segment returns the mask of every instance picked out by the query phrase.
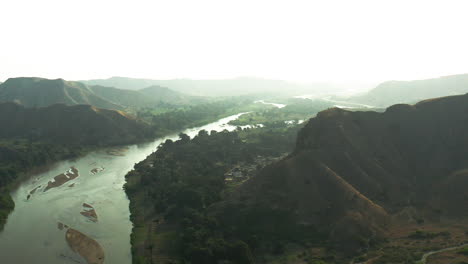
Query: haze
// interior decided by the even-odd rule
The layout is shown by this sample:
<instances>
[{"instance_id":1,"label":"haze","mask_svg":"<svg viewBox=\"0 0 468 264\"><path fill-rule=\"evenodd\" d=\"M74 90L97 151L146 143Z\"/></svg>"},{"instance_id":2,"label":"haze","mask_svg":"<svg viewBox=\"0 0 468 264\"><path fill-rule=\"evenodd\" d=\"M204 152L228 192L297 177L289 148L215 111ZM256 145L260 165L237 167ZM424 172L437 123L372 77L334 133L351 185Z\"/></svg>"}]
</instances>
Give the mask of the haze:
<instances>
[{"instance_id":1,"label":"haze","mask_svg":"<svg viewBox=\"0 0 468 264\"><path fill-rule=\"evenodd\" d=\"M204 79L216 79L249 76L306 82L319 81L348 82L378 82L393 79L405 80L426 78L467 72L468 52L468 37L465 33L468 22L466 1L218 1L114 1L4 0L0 5L2 12L0 19L2 39L0 43L0 81L16 76L36 76L75 80L122 76L161 79L183 78Z\"/></svg>"}]
</instances>

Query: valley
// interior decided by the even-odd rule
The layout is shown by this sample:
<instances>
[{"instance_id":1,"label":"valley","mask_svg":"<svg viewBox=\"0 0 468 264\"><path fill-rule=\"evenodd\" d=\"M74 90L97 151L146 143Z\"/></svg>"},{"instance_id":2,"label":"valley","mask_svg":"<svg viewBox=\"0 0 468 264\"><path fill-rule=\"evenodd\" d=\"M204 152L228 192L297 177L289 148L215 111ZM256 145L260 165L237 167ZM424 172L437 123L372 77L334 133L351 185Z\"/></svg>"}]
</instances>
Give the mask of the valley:
<instances>
[{"instance_id":1,"label":"valley","mask_svg":"<svg viewBox=\"0 0 468 264\"><path fill-rule=\"evenodd\" d=\"M318 0L296 1L240 0L117 1L1 0L0 83L0 264L468 264L468 69L467 0L432 1Z\"/></svg>"},{"instance_id":2,"label":"valley","mask_svg":"<svg viewBox=\"0 0 468 264\"><path fill-rule=\"evenodd\" d=\"M289 154L258 170L246 180L233 185L227 181L224 185L214 180L234 175L232 168L238 162L246 162L235 152L249 147L248 153L255 154L267 146L260 144L249 145L249 131L243 139L241 130L222 136L242 141L228 147L233 153L217 162L203 163L212 154L220 151L227 146L215 143L220 135L199 135L191 141L166 142L159 153L154 153L127 175L127 192L134 203L131 208L137 228L133 238L137 264L158 261L164 263L183 263L189 259L194 263L216 263L220 261L231 261L235 263L346 263L350 261L379 264L390 263L416 263L430 251L435 256L440 248L459 249L467 242L466 207L465 198L466 138L466 123L457 121L465 119L468 94L427 100L414 105L395 105L382 112L353 112L334 107L320 112L299 130L294 150L286 150L278 155ZM434 138L444 138L444 143L429 142ZM186 156L189 150L200 156ZM249 121L255 121L254 116L248 114ZM449 181L457 182L457 190ZM444 188L454 191L449 195ZM269 133L276 131L269 126Z\"/></svg>"},{"instance_id":3,"label":"valley","mask_svg":"<svg viewBox=\"0 0 468 264\"><path fill-rule=\"evenodd\" d=\"M0 210L4 228L0 235L0 259L13 263L45 262L50 263L123 263L148 264L152 263L327 264L444 263L449 260L464 261L468 233L466 199L466 116L467 95L434 98L411 105L399 104L385 108L371 106L372 100L365 101L327 96L264 96L257 94L226 97L188 95L155 85L133 91L67 81L36 78L9 79L0 86L0 94L15 94L15 85L20 85L23 95L33 89L37 96L12 99L0 104L0 123L7 125L0 132L0 186L2 190ZM100 109L89 101L68 101L59 96L44 105L40 90L47 95L49 85L64 91L80 88L109 103ZM38 166L43 166L39 173L31 173ZM21 247L25 253L20 255L14 250Z\"/></svg>"}]
</instances>

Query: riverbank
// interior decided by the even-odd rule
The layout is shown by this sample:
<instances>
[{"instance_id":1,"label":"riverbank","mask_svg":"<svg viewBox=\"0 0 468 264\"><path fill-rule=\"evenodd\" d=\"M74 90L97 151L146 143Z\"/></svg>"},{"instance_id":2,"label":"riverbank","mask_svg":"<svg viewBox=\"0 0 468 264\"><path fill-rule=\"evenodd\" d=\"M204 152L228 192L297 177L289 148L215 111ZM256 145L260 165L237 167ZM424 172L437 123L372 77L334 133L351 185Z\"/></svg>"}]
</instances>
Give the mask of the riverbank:
<instances>
[{"instance_id":1,"label":"riverbank","mask_svg":"<svg viewBox=\"0 0 468 264\"><path fill-rule=\"evenodd\" d=\"M56 145L51 143L41 142L28 142L20 140L0 140L0 232L2 231L7 221L10 214L15 209L15 204L10 194L14 190L18 188L23 182L28 180L34 175L42 173L48 170L59 162L67 160L76 160L92 152L100 149L113 148L127 145L119 144L115 144L104 146L63 145ZM133 142L135 144L152 142L146 139Z\"/></svg>"},{"instance_id":2,"label":"riverbank","mask_svg":"<svg viewBox=\"0 0 468 264\"><path fill-rule=\"evenodd\" d=\"M15 210L9 215L9 219L4 229L0 234L0 259L9 263L29 263L40 262L54 264L63 264L78 260L76 256L68 246L63 235L56 227L57 222L63 223L97 241L102 247L105 253L106 262L116 264L130 264L132 255L130 241L131 231L133 226L130 220L129 201L123 189L126 173L133 169L135 164L143 160L157 149L159 144L164 142L168 139L174 140L178 139L178 132L165 137L156 139L150 142L131 145L126 146L124 151L121 147L100 148L81 157L56 163L44 172L24 180L11 193L16 206ZM237 128L226 123L242 114L237 114L200 127L178 131L193 137L202 129L208 131L215 130L220 131L226 129L231 131ZM79 172L79 176L60 186L50 189L45 192L43 190L55 177L69 171L71 167L75 167ZM90 219L79 212L88 210L88 206L83 206L84 203L91 205L97 213L98 217ZM28 244L21 255L15 254L15 249ZM27 198L37 186L42 186L32 194L30 199ZM95 168L105 168L99 172Z\"/></svg>"},{"instance_id":3,"label":"riverbank","mask_svg":"<svg viewBox=\"0 0 468 264\"><path fill-rule=\"evenodd\" d=\"M210 123L229 116L239 112L238 109L251 108L247 105L241 105L241 107L237 107L226 109L221 113L217 113L215 117L199 119L195 121L188 122L180 127L172 129L169 129L167 125L159 125L154 129L152 137L139 140L125 141L125 144L90 145L86 146L80 145L60 145L52 143L40 142L34 142L24 139L0 139L0 232L2 231L9 215L15 206L13 201L9 193L32 175L46 170L55 163L65 160L74 159L78 158L98 149L144 143L153 141L158 138L173 134L188 128Z\"/></svg>"},{"instance_id":4,"label":"riverbank","mask_svg":"<svg viewBox=\"0 0 468 264\"><path fill-rule=\"evenodd\" d=\"M168 263L168 260L177 263L172 257L178 249L177 247L178 241L178 226L165 222L163 217L158 216L153 204L148 202L146 189L141 186L141 175L134 171L143 166L151 168L151 164L147 164L152 156L156 155L156 151L152 154L135 166L135 170L131 171L126 175L126 182L124 186L125 191L129 200L130 218L133 224L131 236L132 258L134 264L155 263ZM181 131L191 137L198 135L199 131L204 130L208 132L212 131L235 130L236 126L229 125L229 122L238 118L246 113L239 113L201 127L194 128ZM177 137L171 139L176 141Z\"/></svg>"},{"instance_id":5,"label":"riverbank","mask_svg":"<svg viewBox=\"0 0 468 264\"><path fill-rule=\"evenodd\" d=\"M126 175L125 190L130 201L130 210L133 226L131 238L133 263L139 264L156 263L178 263L189 260L199 263L206 257L205 263L213 263L213 257L205 254L214 254L214 250L226 250L226 256L236 256L237 263L251 263L242 261L251 258L247 244L239 239L232 239L217 235L215 230L204 226L214 220L207 213L208 208L225 198L262 168L268 164L282 158L293 149L299 126L269 129L259 128L213 133L198 133L201 129L191 130L192 134L199 134L190 140L185 136L181 136L179 141L168 141L160 146L157 151L136 165L134 170ZM215 249L213 244L204 245L210 241L215 241L219 248ZM192 230L196 230L201 235L191 234ZM268 132L268 138L263 137L264 133ZM219 232L228 231L220 228ZM220 124L220 128L226 127Z\"/></svg>"}]
</instances>

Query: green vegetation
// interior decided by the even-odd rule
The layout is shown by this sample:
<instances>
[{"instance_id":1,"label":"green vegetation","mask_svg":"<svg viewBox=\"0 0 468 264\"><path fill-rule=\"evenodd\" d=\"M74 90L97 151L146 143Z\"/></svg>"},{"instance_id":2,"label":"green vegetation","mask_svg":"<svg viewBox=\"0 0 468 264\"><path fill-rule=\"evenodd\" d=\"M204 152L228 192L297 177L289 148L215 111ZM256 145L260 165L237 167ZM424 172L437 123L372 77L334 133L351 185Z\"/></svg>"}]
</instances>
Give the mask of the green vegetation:
<instances>
[{"instance_id":1,"label":"green vegetation","mask_svg":"<svg viewBox=\"0 0 468 264\"><path fill-rule=\"evenodd\" d=\"M391 248L386 248L383 252L383 254L375 261L372 263L379 264L397 263L408 264L414 264L415 262L420 260L422 256L422 252L416 251L409 249L401 247L389 247Z\"/></svg>"},{"instance_id":2,"label":"green vegetation","mask_svg":"<svg viewBox=\"0 0 468 264\"><path fill-rule=\"evenodd\" d=\"M466 248L461 249L456 253L463 255L468 256L468 247Z\"/></svg>"},{"instance_id":3,"label":"green vegetation","mask_svg":"<svg viewBox=\"0 0 468 264\"><path fill-rule=\"evenodd\" d=\"M409 235L408 238L415 239L430 239L435 238L441 236L445 237L449 237L452 235L448 232L437 232L439 233L420 231L422 230L417 230Z\"/></svg>"},{"instance_id":4,"label":"green vegetation","mask_svg":"<svg viewBox=\"0 0 468 264\"><path fill-rule=\"evenodd\" d=\"M234 98L227 98L216 100L212 99L209 103L176 107L172 105L164 104L156 108L142 108L137 113L137 117L143 119L152 125L156 135L161 136L172 132L181 130L185 128L199 126L206 124L227 116L243 112L262 110L271 108L268 106L252 103L253 99L249 97L238 97Z\"/></svg>"},{"instance_id":5,"label":"green vegetation","mask_svg":"<svg viewBox=\"0 0 468 264\"><path fill-rule=\"evenodd\" d=\"M147 119L151 125L128 116L124 113L102 109L98 109L84 105L75 106L55 105L43 108L31 109L12 103L0 103L1 113L0 118L3 122L0 134L0 186L1 195L0 200L0 226L3 226L7 216L14 206L9 193L8 186L15 182L19 175L35 167L47 164L58 160L71 158L83 153L85 148L133 143L143 141L191 126L201 125L224 116L236 113L241 110L252 109L260 106L252 104L252 100L247 98L228 98L220 101L215 100L211 103L204 105L195 105L180 107L169 104L161 103L162 108L149 108L145 111L139 113L140 117ZM40 79L40 84L51 83L59 87L75 84L59 80L50 80ZM152 111L157 112L166 107L171 110L153 115ZM31 80L22 78L10 82L28 82ZM145 92L150 92L157 88L153 88ZM82 84L76 83L80 88ZM172 94L166 96L177 96Z\"/></svg>"},{"instance_id":6,"label":"green vegetation","mask_svg":"<svg viewBox=\"0 0 468 264\"><path fill-rule=\"evenodd\" d=\"M333 104L329 102L320 100L300 99L290 99L286 101L287 105L282 108L271 107L260 111L256 111L242 116L238 119L230 122L235 125L264 124L277 122L306 120L312 117L317 113L328 108L333 106Z\"/></svg>"},{"instance_id":7,"label":"green vegetation","mask_svg":"<svg viewBox=\"0 0 468 264\"><path fill-rule=\"evenodd\" d=\"M293 236L299 234L278 228L276 232L270 233L271 229L279 226L290 217L290 211L272 211L268 208L253 207L243 211L246 220L228 224L231 213L231 209L223 211L212 210L212 206L223 200L224 192L228 189L224 174L233 166L240 163L252 163L258 155L269 155L278 156L293 149L299 126L288 126L283 123L281 127L277 126L252 129L239 129L233 132L213 132L201 131L192 141L187 135L181 134L179 140L174 142L169 140L162 144L157 151L136 166L127 176L126 192L130 196L132 219L136 227L133 234L132 241L134 247L142 243L140 231L145 229L139 228L155 221L164 223L158 225L156 239L148 243L158 245L150 251L149 255L164 252L174 258L181 260L190 260L190 263L215 263L228 260L232 263L253 263L252 252L258 249L266 234L270 237L280 237L287 233ZM170 239L178 243L171 248L178 251L170 253L162 248L170 241L160 238L170 234L164 230L177 230L179 240ZM251 230L250 222L258 217L267 218L271 224L266 224L264 229ZM278 254L282 251L282 241L269 244L271 252ZM142 254L142 250L134 249L135 262ZM231 208L238 211L243 208ZM151 257L146 255L147 260Z\"/></svg>"},{"instance_id":8,"label":"green vegetation","mask_svg":"<svg viewBox=\"0 0 468 264\"><path fill-rule=\"evenodd\" d=\"M0 139L4 139L17 140L26 139L32 142L48 142L52 144L98 146L104 146L128 144L150 140L154 134L149 125L144 122L135 119L119 111L100 109L87 105L81 105L67 106L60 104L42 108L26 108L12 102L0 103L0 117L2 128L0 131Z\"/></svg>"},{"instance_id":9,"label":"green vegetation","mask_svg":"<svg viewBox=\"0 0 468 264\"><path fill-rule=\"evenodd\" d=\"M0 189L0 231L2 230L5 223L9 214L14 208L14 203L11 197L7 192L8 191L4 188Z\"/></svg>"}]
</instances>

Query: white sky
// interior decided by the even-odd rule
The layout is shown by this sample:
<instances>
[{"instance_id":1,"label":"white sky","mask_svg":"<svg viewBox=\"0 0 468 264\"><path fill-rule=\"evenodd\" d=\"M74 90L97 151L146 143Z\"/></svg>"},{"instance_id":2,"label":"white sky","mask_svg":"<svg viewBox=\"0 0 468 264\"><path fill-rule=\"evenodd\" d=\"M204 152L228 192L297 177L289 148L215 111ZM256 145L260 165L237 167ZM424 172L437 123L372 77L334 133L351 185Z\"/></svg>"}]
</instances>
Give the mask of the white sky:
<instances>
[{"instance_id":1,"label":"white sky","mask_svg":"<svg viewBox=\"0 0 468 264\"><path fill-rule=\"evenodd\" d=\"M20 76L38 76L50 78L80 79L105 78L112 76L142 77L159 79L180 78L210 79L248 76L303 81L382 81L392 79L416 79L463 73L468 73L468 1L393 0L345 1L323 0L319 1L231 0L146 1L88 0L0 0L0 80Z\"/></svg>"}]
</instances>

